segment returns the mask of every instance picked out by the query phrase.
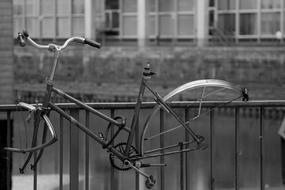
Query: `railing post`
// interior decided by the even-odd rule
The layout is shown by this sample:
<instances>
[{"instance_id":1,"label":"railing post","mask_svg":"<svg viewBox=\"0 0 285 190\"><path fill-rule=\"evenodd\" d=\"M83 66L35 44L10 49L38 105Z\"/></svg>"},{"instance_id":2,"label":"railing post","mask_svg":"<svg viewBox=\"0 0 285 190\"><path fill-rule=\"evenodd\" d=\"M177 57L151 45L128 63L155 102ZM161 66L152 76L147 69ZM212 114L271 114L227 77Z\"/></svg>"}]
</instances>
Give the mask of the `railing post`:
<instances>
[{"instance_id":1,"label":"railing post","mask_svg":"<svg viewBox=\"0 0 285 190\"><path fill-rule=\"evenodd\" d=\"M79 188L79 129L76 127L71 125L76 125L72 123L69 124L71 124L70 129L70 190L78 190ZM71 109L69 114L77 120L79 119L79 113L77 110Z\"/></svg>"},{"instance_id":2,"label":"railing post","mask_svg":"<svg viewBox=\"0 0 285 190\"><path fill-rule=\"evenodd\" d=\"M163 109L160 109L160 132L163 132L165 128L165 119L164 121L165 115ZM165 185L164 187L165 181L165 171L164 167L161 167L160 170L160 174L161 178L160 183L160 189L163 190L165 189ZM160 147L164 147L164 136L163 133L160 137ZM164 156L161 156L160 159L160 163L164 163L165 161L165 160ZM163 153L163 150L161 150L161 153Z\"/></svg>"},{"instance_id":3,"label":"railing post","mask_svg":"<svg viewBox=\"0 0 285 190\"><path fill-rule=\"evenodd\" d=\"M215 187L215 183L213 167L213 153L214 153L213 149L214 145L213 146L214 142L214 111L213 109L210 113L210 142L209 140L210 144L210 190L213 190Z\"/></svg>"},{"instance_id":4,"label":"railing post","mask_svg":"<svg viewBox=\"0 0 285 190\"><path fill-rule=\"evenodd\" d=\"M37 173L38 168L37 167L37 163L35 164L33 164L33 190L37 190L37 179L38 171ZM34 114L34 129L40 125L40 112L36 111ZM37 157L37 151L35 151L34 153L33 151L34 161L36 161ZM32 143L34 143L33 146L37 146L37 140L34 142Z\"/></svg>"},{"instance_id":5,"label":"railing post","mask_svg":"<svg viewBox=\"0 0 285 190\"><path fill-rule=\"evenodd\" d=\"M186 152L185 155L185 188L186 190L190 190L190 185L188 181L190 180L188 180L189 172L189 152ZM185 111L185 121L189 121L190 118L189 113L189 108L186 108ZM189 133L185 133L185 136L186 142L190 141ZM186 148L189 148L189 145L186 145ZM190 124L186 125L189 126L189 125Z\"/></svg>"},{"instance_id":6,"label":"railing post","mask_svg":"<svg viewBox=\"0 0 285 190\"><path fill-rule=\"evenodd\" d=\"M63 116L60 115L60 126L59 143L59 190L62 190L63 188Z\"/></svg>"},{"instance_id":7,"label":"railing post","mask_svg":"<svg viewBox=\"0 0 285 190\"><path fill-rule=\"evenodd\" d=\"M261 106L260 109L260 118L259 135L259 141L260 157L260 189L263 190L264 190L264 182L263 165L263 158L264 154L263 143L263 132L264 128L263 123L264 111L264 107Z\"/></svg>"},{"instance_id":8,"label":"railing post","mask_svg":"<svg viewBox=\"0 0 285 190\"><path fill-rule=\"evenodd\" d=\"M111 177L110 175L111 184L111 188L109 189L114 190L118 189L118 183L116 173L116 169L115 171L114 167L111 166L111 175L110 173ZM115 116L115 109L111 109L110 114L110 115L113 119ZM112 127L110 131L112 137L114 134L114 127ZM112 145L114 145L114 141L113 140Z\"/></svg>"},{"instance_id":9,"label":"railing post","mask_svg":"<svg viewBox=\"0 0 285 190\"><path fill-rule=\"evenodd\" d=\"M182 151L180 154L180 190L184 190L184 166L183 168L184 164L184 154ZM183 143L181 142L179 143L180 149L181 152L183 149Z\"/></svg>"},{"instance_id":10,"label":"railing post","mask_svg":"<svg viewBox=\"0 0 285 190\"><path fill-rule=\"evenodd\" d=\"M239 134L239 108L236 107L235 110L235 132L234 136L235 140L235 161L234 165L235 171L234 170L235 174L235 179L234 183L235 185L235 189L237 190L239 189L238 182L238 165L239 149L239 140L238 142Z\"/></svg>"},{"instance_id":11,"label":"railing post","mask_svg":"<svg viewBox=\"0 0 285 190\"><path fill-rule=\"evenodd\" d=\"M89 190L89 138L87 134L85 134L85 190ZM89 130L89 113L87 110L85 113L85 125Z\"/></svg>"}]
</instances>

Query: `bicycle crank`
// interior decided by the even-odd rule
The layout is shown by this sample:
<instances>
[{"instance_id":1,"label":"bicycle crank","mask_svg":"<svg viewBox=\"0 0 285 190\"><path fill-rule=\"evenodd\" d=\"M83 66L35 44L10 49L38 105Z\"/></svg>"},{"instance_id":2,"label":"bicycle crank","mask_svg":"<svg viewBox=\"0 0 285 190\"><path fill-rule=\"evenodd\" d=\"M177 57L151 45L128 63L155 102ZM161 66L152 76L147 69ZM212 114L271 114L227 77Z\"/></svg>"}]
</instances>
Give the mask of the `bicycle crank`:
<instances>
[{"instance_id":1,"label":"bicycle crank","mask_svg":"<svg viewBox=\"0 0 285 190\"><path fill-rule=\"evenodd\" d=\"M109 157L110 161L112 166L117 169L122 171L126 171L132 169L132 167L128 164L121 160L111 153ZM124 154L125 149L127 145L127 143L123 142L124 143L120 143L114 146L115 149L121 153ZM138 152L134 146L131 146L130 149L128 157L130 157L134 156L138 154Z\"/></svg>"}]
</instances>

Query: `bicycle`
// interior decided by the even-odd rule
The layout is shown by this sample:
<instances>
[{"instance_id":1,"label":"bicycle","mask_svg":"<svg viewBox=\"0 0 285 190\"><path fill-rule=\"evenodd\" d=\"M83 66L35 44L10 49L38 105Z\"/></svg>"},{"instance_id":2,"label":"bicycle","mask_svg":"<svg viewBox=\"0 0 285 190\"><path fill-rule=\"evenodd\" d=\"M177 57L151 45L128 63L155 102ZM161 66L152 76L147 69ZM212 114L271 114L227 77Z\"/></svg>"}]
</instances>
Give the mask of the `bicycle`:
<instances>
[{"instance_id":1,"label":"bicycle","mask_svg":"<svg viewBox=\"0 0 285 190\"><path fill-rule=\"evenodd\" d=\"M61 90L54 87L54 77L61 51L67 48L72 42L89 45L98 49L101 48L101 44L97 42L81 37L72 37L66 40L63 45L57 45L52 43L47 45L42 45L37 43L29 36L28 32L24 31L18 33L18 41L23 48L27 42L36 48L48 50L55 54L52 67L48 80L46 82L46 90L44 100L42 104L32 105L22 102L17 103L20 107L26 109L34 115L35 125L34 125L32 141L30 148L20 148L6 147L5 149L12 152L29 153L29 154L22 168L20 168L20 172L23 173L32 156L35 151L39 151L35 160L34 165L39 161L43 154L44 149L56 142L57 138L54 127L49 118L49 113L53 111L57 112L102 146L110 154L109 158L112 166L119 170L126 170L133 169L146 178L145 184L147 188L152 188L156 181L153 176L148 174L140 169L146 167L159 166L163 167L167 164L162 163L154 164L142 162L150 158L165 156L179 153L205 149L207 145L204 137L197 134L190 126L191 123L201 117L209 114L212 110L230 103L239 99L243 101L248 101L248 94L247 89L222 80L212 79L207 79L192 81L180 86L169 93L163 98L150 86L149 81L156 73L152 71L148 63L143 71L139 90L132 120L128 128L126 119L120 116L111 117L101 112L74 98ZM96 115L109 123L105 131L106 132L97 134L93 132L56 105L51 100L52 94L57 94L89 112ZM149 91L156 103L146 120L141 132L138 147L134 143L135 132L139 130L138 121L145 91ZM152 140L180 129L184 130L189 137L187 141L178 141L170 145L166 145L148 149L146 148ZM157 113L161 109L172 118L176 123L174 127L157 132L157 134L147 134ZM182 99L187 100L189 105L195 107L192 118L191 116L186 122L181 117L171 106L172 103ZM40 122L44 122L45 126L43 130L42 144L37 145L38 130ZM115 140L123 131L127 134L127 138L125 142L114 144ZM219 101L212 108L204 108L204 103L211 100ZM51 139L47 141L46 139L48 130L51 135ZM111 135L112 128L115 130Z\"/></svg>"}]
</instances>

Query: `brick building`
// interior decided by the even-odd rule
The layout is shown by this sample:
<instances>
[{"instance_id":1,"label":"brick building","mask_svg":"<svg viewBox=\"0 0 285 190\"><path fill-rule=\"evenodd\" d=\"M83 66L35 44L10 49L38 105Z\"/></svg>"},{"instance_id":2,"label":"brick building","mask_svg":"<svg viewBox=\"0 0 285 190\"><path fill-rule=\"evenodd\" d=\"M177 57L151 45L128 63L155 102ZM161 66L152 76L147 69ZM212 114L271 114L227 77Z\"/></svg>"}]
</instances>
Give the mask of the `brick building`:
<instances>
[{"instance_id":1,"label":"brick building","mask_svg":"<svg viewBox=\"0 0 285 190\"><path fill-rule=\"evenodd\" d=\"M12 36L13 30L13 12L12 10L13 6L12 1L8 0L1 0L0 3L0 90L0 104L6 104L14 102L13 91L13 79L14 81L13 72L14 74L13 67L13 34ZM1 117L0 120L0 189L10 189L11 185L11 161L7 159L8 155L7 153L3 151L3 147L7 145L9 137L7 137L7 121Z\"/></svg>"},{"instance_id":2,"label":"brick building","mask_svg":"<svg viewBox=\"0 0 285 190\"><path fill-rule=\"evenodd\" d=\"M1 90L0 95L0 104L7 103L12 103L14 99L13 98L13 34L13 20L12 1L8 0L4 0L0 2L0 86Z\"/></svg>"}]
</instances>

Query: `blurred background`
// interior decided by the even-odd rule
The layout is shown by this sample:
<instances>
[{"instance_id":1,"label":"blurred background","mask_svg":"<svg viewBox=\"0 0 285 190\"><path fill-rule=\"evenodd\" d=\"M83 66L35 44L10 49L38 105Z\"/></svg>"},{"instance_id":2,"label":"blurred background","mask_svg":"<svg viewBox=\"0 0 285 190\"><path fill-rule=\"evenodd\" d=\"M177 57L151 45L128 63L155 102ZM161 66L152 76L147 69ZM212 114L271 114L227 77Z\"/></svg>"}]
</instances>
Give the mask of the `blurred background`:
<instances>
[{"instance_id":1,"label":"blurred background","mask_svg":"<svg viewBox=\"0 0 285 190\"><path fill-rule=\"evenodd\" d=\"M199 79L210 78L221 79L245 86L249 89L251 100L284 100L285 43L283 38L285 31L285 0L279 0L12 0L0 0L0 103L5 105L21 101L29 103L41 102L44 95L46 77L49 73L53 54L38 50L28 45L24 48L19 47L15 39L18 32L26 29L32 38L42 44L54 43L61 44L70 36L82 36L102 43L102 49L98 50L87 46L73 45L62 54L55 78L55 85L84 102L131 102L136 100L142 69L148 61L157 75L152 80L152 84L162 96L182 83ZM223 123L226 129L217 127L215 133L217 140L214 153L215 167L215 189L283 189L285 180L284 167L284 146L277 133L284 116L283 108L266 110L264 125L265 136L264 149L264 180L260 186L260 155L258 110L254 109L244 111L241 123L239 147L241 156L238 180L234 177L234 143L224 143L232 140L234 128L233 116L226 111L221 112L215 123ZM93 145L90 168L90 188L111 190L110 179L110 165L107 159L107 154L101 151L101 147ZM209 150L202 154L196 153L189 158L192 165L191 174L188 180L192 189L210 189L213 179L209 179L209 169L208 164ZM39 176L43 176L39 181L40 189L58 189L58 156L57 145L49 150L39 167ZM16 190L26 184L25 189L32 189L32 172L28 171L26 175L19 175L18 168L23 162L23 155L14 155L12 162L12 183L6 179L7 187ZM24 143L21 135L28 131L23 125L21 114L13 113L13 139L15 145ZM176 157L172 157L172 172L165 189L179 189L178 168L175 164ZM120 173L118 179L118 189L133 189L135 184L124 186L134 173ZM208 127L202 120L197 126L201 126L201 132L209 136ZM7 126L6 112L1 112L2 126ZM80 189L84 189L83 171L80 175L81 184ZM66 102L61 97L54 97L54 102ZM1 136L7 136L6 128L2 127ZM132 115L130 110L124 113L128 118ZM58 122L58 117L54 116L54 122ZM69 179L67 174L66 180L68 184ZM234 184L238 181L238 187ZM64 172L69 173L67 168Z\"/></svg>"}]
</instances>

